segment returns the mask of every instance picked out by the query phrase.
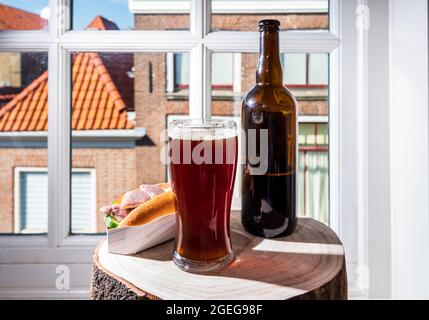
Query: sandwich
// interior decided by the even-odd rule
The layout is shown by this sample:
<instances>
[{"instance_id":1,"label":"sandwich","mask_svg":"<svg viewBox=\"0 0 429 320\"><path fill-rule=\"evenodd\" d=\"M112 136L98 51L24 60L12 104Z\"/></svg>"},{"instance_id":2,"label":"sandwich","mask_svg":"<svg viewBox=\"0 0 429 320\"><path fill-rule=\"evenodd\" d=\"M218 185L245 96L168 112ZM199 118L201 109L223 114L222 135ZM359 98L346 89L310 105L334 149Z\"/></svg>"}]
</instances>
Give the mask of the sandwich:
<instances>
[{"instance_id":1,"label":"sandwich","mask_svg":"<svg viewBox=\"0 0 429 320\"><path fill-rule=\"evenodd\" d=\"M104 220L108 229L127 226L139 226L149 222L161 216L176 212L176 202L175 195L171 190L169 183L162 183L160 184L150 185L146 184L142 185L138 188L127 192L117 199L112 205L103 207L99 210L104 216Z\"/></svg>"}]
</instances>

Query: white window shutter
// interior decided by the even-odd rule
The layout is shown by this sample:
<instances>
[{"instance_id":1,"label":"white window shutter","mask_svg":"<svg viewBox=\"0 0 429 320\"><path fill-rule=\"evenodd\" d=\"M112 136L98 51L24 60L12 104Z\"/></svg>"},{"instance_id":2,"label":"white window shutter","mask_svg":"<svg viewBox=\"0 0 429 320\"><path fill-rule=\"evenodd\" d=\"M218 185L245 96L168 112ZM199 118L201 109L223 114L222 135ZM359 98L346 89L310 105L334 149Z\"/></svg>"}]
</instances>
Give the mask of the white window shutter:
<instances>
[{"instance_id":1,"label":"white window shutter","mask_svg":"<svg viewBox=\"0 0 429 320\"><path fill-rule=\"evenodd\" d=\"M27 233L29 232L34 233L46 233L48 224L48 178L46 172L20 172L19 179L19 219L18 232Z\"/></svg>"},{"instance_id":2,"label":"white window shutter","mask_svg":"<svg viewBox=\"0 0 429 320\"><path fill-rule=\"evenodd\" d=\"M178 54L174 54L174 77L175 85L189 85L189 66L190 62L189 57L190 59L189 54L185 53L182 53Z\"/></svg>"},{"instance_id":3,"label":"white window shutter","mask_svg":"<svg viewBox=\"0 0 429 320\"><path fill-rule=\"evenodd\" d=\"M91 172L72 172L71 191L72 195L71 212L71 233L91 233L95 232L95 218L96 212L94 212L94 190L95 186L93 185Z\"/></svg>"},{"instance_id":4,"label":"white window shutter","mask_svg":"<svg viewBox=\"0 0 429 320\"><path fill-rule=\"evenodd\" d=\"M42 171L40 172L22 171L19 175L19 223L17 232L26 233L46 233L48 222L48 181L47 172ZM72 191L72 200L71 207L72 215L71 219L72 229L72 233L91 233L95 232L95 214L94 210L95 196L94 187L91 172L73 172L71 189Z\"/></svg>"}]
</instances>

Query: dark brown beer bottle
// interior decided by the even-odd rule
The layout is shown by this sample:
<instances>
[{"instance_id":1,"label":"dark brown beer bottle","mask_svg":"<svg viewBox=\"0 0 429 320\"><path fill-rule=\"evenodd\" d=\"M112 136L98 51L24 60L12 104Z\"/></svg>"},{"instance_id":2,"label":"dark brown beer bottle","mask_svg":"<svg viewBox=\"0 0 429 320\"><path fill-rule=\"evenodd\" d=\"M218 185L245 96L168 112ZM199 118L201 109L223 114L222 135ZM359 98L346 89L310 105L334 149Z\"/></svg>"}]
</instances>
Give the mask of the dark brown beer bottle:
<instances>
[{"instance_id":1,"label":"dark brown beer bottle","mask_svg":"<svg viewBox=\"0 0 429 320\"><path fill-rule=\"evenodd\" d=\"M297 225L296 206L297 124L297 103L291 92L283 86L283 80L279 49L279 20L263 20L259 22L260 36L260 51L258 64L256 72L256 85L251 88L244 98L242 108L242 126L246 133L246 163L243 167L242 202L242 223L245 229L253 235L271 238L291 234ZM256 138L256 155L252 155L252 149L248 144L251 143L252 129ZM264 162L267 170L261 174ZM255 164L255 156L262 160ZM263 155L265 150L268 155Z\"/></svg>"}]
</instances>

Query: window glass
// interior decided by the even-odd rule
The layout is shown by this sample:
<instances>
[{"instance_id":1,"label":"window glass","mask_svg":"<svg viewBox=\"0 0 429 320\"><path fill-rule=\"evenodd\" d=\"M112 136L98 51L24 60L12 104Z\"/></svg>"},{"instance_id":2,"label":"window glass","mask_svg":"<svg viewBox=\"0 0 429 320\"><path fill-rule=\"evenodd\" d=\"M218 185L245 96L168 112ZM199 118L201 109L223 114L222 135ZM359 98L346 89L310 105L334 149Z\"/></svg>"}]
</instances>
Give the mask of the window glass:
<instances>
[{"instance_id":1,"label":"window glass","mask_svg":"<svg viewBox=\"0 0 429 320\"><path fill-rule=\"evenodd\" d=\"M307 55L303 53L288 53L286 54L282 54L283 69L286 71L283 74L283 80L285 84L292 85L307 85L306 67L307 69Z\"/></svg>"},{"instance_id":2,"label":"window glass","mask_svg":"<svg viewBox=\"0 0 429 320\"><path fill-rule=\"evenodd\" d=\"M49 0L0 0L0 30L48 30L48 21L50 13L49 4Z\"/></svg>"},{"instance_id":3,"label":"window glass","mask_svg":"<svg viewBox=\"0 0 429 320\"><path fill-rule=\"evenodd\" d=\"M314 125L311 123L302 123L299 128L299 144L303 146L308 146L315 145L316 143L316 138Z\"/></svg>"},{"instance_id":4,"label":"window glass","mask_svg":"<svg viewBox=\"0 0 429 320\"><path fill-rule=\"evenodd\" d=\"M233 69L234 71L233 62L233 53L212 53L212 86L221 88L224 87L232 87L233 81Z\"/></svg>"},{"instance_id":5,"label":"window glass","mask_svg":"<svg viewBox=\"0 0 429 320\"><path fill-rule=\"evenodd\" d=\"M296 1L286 0L212 0L212 8L211 29L215 31L224 30L247 31L258 31L258 21L262 19L278 19L281 23L280 30L291 30L295 29L304 30L325 30L329 28L329 0L312 0L314 1L300 0Z\"/></svg>"},{"instance_id":6,"label":"window glass","mask_svg":"<svg viewBox=\"0 0 429 320\"><path fill-rule=\"evenodd\" d=\"M47 167L47 140L48 118L48 77L47 68L48 56L47 52L0 52L0 233L42 233L47 231L47 196L48 192L46 178L36 170ZM35 168L35 170L25 170L33 173L22 173L17 168ZM45 195L44 199L40 195Z\"/></svg>"},{"instance_id":7,"label":"window glass","mask_svg":"<svg viewBox=\"0 0 429 320\"><path fill-rule=\"evenodd\" d=\"M187 88L189 84L189 54L187 53L181 53L179 54L175 54L174 57L174 74L175 84L178 89L183 88Z\"/></svg>"},{"instance_id":8,"label":"window glass","mask_svg":"<svg viewBox=\"0 0 429 320\"><path fill-rule=\"evenodd\" d=\"M299 176L298 184L300 192L298 210L298 214L302 216L306 216L314 218L327 224L329 223L329 204L328 200L329 194L329 157L327 151L300 151L299 156L300 170L302 170Z\"/></svg>"},{"instance_id":9,"label":"window glass","mask_svg":"<svg viewBox=\"0 0 429 320\"><path fill-rule=\"evenodd\" d=\"M299 142L300 146L299 155L299 163L301 172L299 176L298 184L303 196L299 200L298 212L302 215L307 216L311 216L328 224L329 218L329 204L328 200L329 180L329 158L328 135L328 127L327 123L301 123L299 127Z\"/></svg>"},{"instance_id":10,"label":"window glass","mask_svg":"<svg viewBox=\"0 0 429 320\"><path fill-rule=\"evenodd\" d=\"M181 57L178 53L87 52L86 52L77 52L71 55L72 65L72 104L71 117L72 139L72 169L77 172L83 172L71 180L71 234L102 233L106 230L102 215L98 213L98 209L111 204L127 191L138 188L142 184L152 184L165 182L167 178L167 171L165 166L160 160L161 143L160 138L162 132L167 126L167 118L171 115L189 115L188 89L177 92L169 92L168 87L180 79L170 75L174 68L175 57ZM179 68L183 75L190 73L186 70L190 65Z\"/></svg>"},{"instance_id":11,"label":"window glass","mask_svg":"<svg viewBox=\"0 0 429 320\"><path fill-rule=\"evenodd\" d=\"M309 85L328 85L328 54L309 54Z\"/></svg>"},{"instance_id":12,"label":"window glass","mask_svg":"<svg viewBox=\"0 0 429 320\"><path fill-rule=\"evenodd\" d=\"M188 115L189 53L171 53L77 52L72 55L72 114L71 119L72 137L71 214L71 233L95 233L104 231L104 225L97 211L99 207L110 203L125 191L144 183L156 183L166 180L166 169L159 161L159 134L166 126L170 116ZM2 183L0 189L0 234L17 232L34 233L47 232L47 209L34 201L33 193L43 190L48 194L40 168L47 168L47 149L48 81L46 52L0 52L0 175ZM155 1L137 0L74 0L72 10L72 25L74 30L189 30L190 0ZM328 29L328 0L304 1L274 0L269 2L232 0L213 0L212 30L257 31L257 21L263 17L281 19L282 29ZM283 57L285 81L298 99L300 116L328 116L328 54L288 53ZM212 54L212 114L216 117L231 117L239 119L242 95L253 85L257 55L225 52ZM47 30L49 13L48 0L0 0L0 30ZM301 124L302 132L308 131L307 135L300 135L301 151L307 153L302 161L303 169L313 167L323 171L325 160L311 160L311 154L324 152L329 142L327 126ZM304 214L317 216L306 203L317 192L324 195L319 184L306 195ZM25 168L21 173L15 168Z\"/></svg>"},{"instance_id":13,"label":"window glass","mask_svg":"<svg viewBox=\"0 0 429 320\"><path fill-rule=\"evenodd\" d=\"M328 127L327 123L301 123L299 127L299 142L300 146L299 155L299 159L300 171L298 184L299 184L300 191L303 196L299 198L298 212L302 215L307 216L311 216L328 224L329 218L329 204L328 200L329 178L329 163L328 132Z\"/></svg>"},{"instance_id":14,"label":"window glass","mask_svg":"<svg viewBox=\"0 0 429 320\"><path fill-rule=\"evenodd\" d=\"M316 129L317 131L317 133L315 133L316 137L316 144L319 145L327 145L329 144L329 140L328 127L326 124L318 124Z\"/></svg>"},{"instance_id":15,"label":"window glass","mask_svg":"<svg viewBox=\"0 0 429 320\"><path fill-rule=\"evenodd\" d=\"M189 29L189 24L190 0L80 0L73 0L73 11L72 24L74 30L179 30Z\"/></svg>"},{"instance_id":16,"label":"window glass","mask_svg":"<svg viewBox=\"0 0 429 320\"><path fill-rule=\"evenodd\" d=\"M301 86L305 85L309 86L313 85L324 86L328 84L329 66L329 62L328 55L324 53L319 54L317 53L306 54L296 53L286 53L281 55L282 61L283 69L286 70L283 74L284 84L292 86Z\"/></svg>"}]
</instances>

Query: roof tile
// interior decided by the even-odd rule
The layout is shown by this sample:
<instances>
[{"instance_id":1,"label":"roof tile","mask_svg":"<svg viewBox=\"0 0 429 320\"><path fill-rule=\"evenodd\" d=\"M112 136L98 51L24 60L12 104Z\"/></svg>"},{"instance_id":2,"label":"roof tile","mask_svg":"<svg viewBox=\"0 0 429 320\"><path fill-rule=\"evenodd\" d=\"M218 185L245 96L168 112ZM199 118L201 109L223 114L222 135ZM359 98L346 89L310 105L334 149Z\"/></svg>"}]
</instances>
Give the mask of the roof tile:
<instances>
[{"instance_id":1,"label":"roof tile","mask_svg":"<svg viewBox=\"0 0 429 320\"><path fill-rule=\"evenodd\" d=\"M119 28L114 22L107 19L101 16L96 16L90 23L86 28L88 30L94 29L101 30L119 30Z\"/></svg>"},{"instance_id":2,"label":"roof tile","mask_svg":"<svg viewBox=\"0 0 429 320\"><path fill-rule=\"evenodd\" d=\"M33 13L20 9L9 6L0 3L0 30L36 30L47 29L48 25L48 21Z\"/></svg>"},{"instance_id":3,"label":"roof tile","mask_svg":"<svg viewBox=\"0 0 429 320\"><path fill-rule=\"evenodd\" d=\"M72 71L73 90L72 95L72 130L124 129L131 129L135 126L127 118L126 105L122 98L99 55L95 53L82 52L75 55ZM47 131L48 72L46 71L0 109L0 131Z\"/></svg>"},{"instance_id":4,"label":"roof tile","mask_svg":"<svg viewBox=\"0 0 429 320\"><path fill-rule=\"evenodd\" d=\"M124 99L132 103L132 95L128 96L130 83L115 85L109 72L113 72L114 77L125 72L118 70L117 63L107 69L101 57L96 53L77 53L73 58L72 77L73 88L72 93L72 130L124 129L132 129L135 125L128 120ZM47 131L48 101L48 72L46 71L18 94L2 98L5 102L0 109L0 131ZM0 29L12 29L19 30L40 29L47 26L47 21L34 14L4 5L0 5ZM96 16L86 29L111 30L119 30L118 25L100 16ZM130 57L115 56L124 60L124 69L134 60ZM127 95L124 98L121 93Z\"/></svg>"}]
</instances>

